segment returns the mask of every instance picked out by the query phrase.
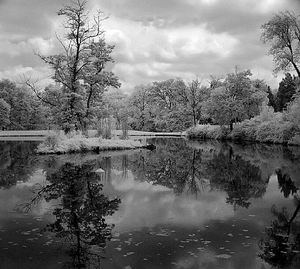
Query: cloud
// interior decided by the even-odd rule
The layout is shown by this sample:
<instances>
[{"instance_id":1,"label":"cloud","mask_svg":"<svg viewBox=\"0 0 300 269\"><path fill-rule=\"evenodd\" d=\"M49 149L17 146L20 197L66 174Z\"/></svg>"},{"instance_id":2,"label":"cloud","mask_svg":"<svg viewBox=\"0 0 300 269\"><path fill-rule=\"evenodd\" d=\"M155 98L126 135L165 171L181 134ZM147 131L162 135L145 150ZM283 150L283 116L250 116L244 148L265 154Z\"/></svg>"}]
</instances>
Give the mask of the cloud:
<instances>
[{"instance_id":1,"label":"cloud","mask_svg":"<svg viewBox=\"0 0 300 269\"><path fill-rule=\"evenodd\" d=\"M196 226L200 228L205 222L212 220L226 220L232 217L234 214L232 207L226 203L226 193L212 191L203 193L198 199L184 195L176 196L173 191L165 187L157 185L152 185L151 183L134 180L133 176L129 173L127 180L121 177L114 176L111 183L113 188L122 198L122 203L119 209L110 219L111 222L116 224L117 231L131 231L136 229L140 229L144 227L154 227L163 224L173 224L184 227L191 227ZM189 219L188 224L185 220Z\"/></svg>"},{"instance_id":2,"label":"cloud","mask_svg":"<svg viewBox=\"0 0 300 269\"><path fill-rule=\"evenodd\" d=\"M210 74L224 74L233 71L235 64L245 69L250 68L256 74L267 81L273 87L277 87L279 78L275 78L272 73L273 64L271 57L267 55L267 48L260 40L260 26L265 22L276 12L287 9L300 13L300 5L298 0L268 0L264 1L256 0L170 0L166 1L156 0L89 0L89 7L93 12L97 7L111 17L102 23L108 43L116 45L113 55L116 62L110 67L119 76L123 90L129 92L138 84L143 84L178 76L188 80L197 76L204 79L208 79ZM42 53L49 54L57 52L58 45L55 39L55 32L62 33L61 18L57 16L57 11L67 2L59 0L50 1L44 0L27 0L25 5L18 0L0 1L0 58L0 74L12 74L19 66L31 68L36 73L45 68L43 63L32 53L37 50Z\"/></svg>"}]
</instances>

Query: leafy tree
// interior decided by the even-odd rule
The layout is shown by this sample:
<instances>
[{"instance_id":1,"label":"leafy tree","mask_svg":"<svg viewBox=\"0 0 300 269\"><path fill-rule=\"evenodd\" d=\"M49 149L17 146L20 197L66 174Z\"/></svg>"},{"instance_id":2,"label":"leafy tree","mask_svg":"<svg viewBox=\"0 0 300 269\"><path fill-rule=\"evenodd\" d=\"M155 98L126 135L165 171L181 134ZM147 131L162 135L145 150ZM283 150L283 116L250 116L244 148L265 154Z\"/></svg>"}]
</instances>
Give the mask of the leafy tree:
<instances>
[{"instance_id":1,"label":"leafy tree","mask_svg":"<svg viewBox=\"0 0 300 269\"><path fill-rule=\"evenodd\" d=\"M108 114L113 116L116 121L116 129L121 129L121 126L122 122L126 121L128 116L128 110L127 95L117 90L106 92L103 97L104 106L106 107Z\"/></svg>"},{"instance_id":2,"label":"leafy tree","mask_svg":"<svg viewBox=\"0 0 300 269\"><path fill-rule=\"evenodd\" d=\"M0 100L0 128L2 129L6 127L10 122L9 116L10 114L10 105L5 102L5 100L1 99Z\"/></svg>"},{"instance_id":3,"label":"leafy tree","mask_svg":"<svg viewBox=\"0 0 300 269\"><path fill-rule=\"evenodd\" d=\"M277 110L278 111L282 111L286 108L288 103L292 100L293 97L296 92L296 85L295 80L290 73L287 73L280 83L279 84L279 88L276 96Z\"/></svg>"},{"instance_id":4,"label":"leafy tree","mask_svg":"<svg viewBox=\"0 0 300 269\"><path fill-rule=\"evenodd\" d=\"M181 97L183 105L185 108L187 113L192 116L192 121L194 126L198 123L201 118L201 111L203 103L208 99L208 89L205 87L201 86L201 83L197 78L189 83L187 87L182 87L182 90L178 93Z\"/></svg>"},{"instance_id":5,"label":"leafy tree","mask_svg":"<svg viewBox=\"0 0 300 269\"><path fill-rule=\"evenodd\" d=\"M54 81L60 85L62 98L59 103L43 98L34 85L27 81L27 85L31 87L36 93L38 97L46 103L59 109L60 123L65 132L69 132L72 128L85 130L90 122L94 113L99 107L103 92L110 87L119 87L119 83L115 75L111 72L105 71L105 68L108 63L113 61L111 54L114 47L106 44L101 27L101 22L104 19L100 11L94 16L93 20L89 20L89 15L86 10L87 0L76 0L71 2L71 5L66 6L59 10L58 15L65 17L65 22L64 26L66 33L64 39L58 38L62 48L62 52L58 54L49 56L40 55L41 59L53 69L54 73L53 77Z\"/></svg>"},{"instance_id":6,"label":"leafy tree","mask_svg":"<svg viewBox=\"0 0 300 269\"><path fill-rule=\"evenodd\" d=\"M262 25L262 33L261 37L263 42L270 44L271 47L268 54L273 55L275 66L274 72L277 72L281 70L285 71L289 71L293 68L297 73L298 77L300 77L299 60L300 62L300 23L299 16L297 16L293 13L288 11L284 11L274 15L268 22Z\"/></svg>"},{"instance_id":7,"label":"leafy tree","mask_svg":"<svg viewBox=\"0 0 300 269\"><path fill-rule=\"evenodd\" d=\"M156 114L155 111L155 107L153 103L151 103L150 94L150 86L145 86L141 85L136 87L135 87L134 91L129 98L130 116L129 123L132 128L138 130L144 130L153 131L155 130L154 123L154 119Z\"/></svg>"},{"instance_id":8,"label":"leafy tree","mask_svg":"<svg viewBox=\"0 0 300 269\"><path fill-rule=\"evenodd\" d=\"M9 118L9 123L5 125L10 129L30 129L45 128L46 124L46 120L44 108L39 100L26 88L17 86L16 84L6 79L0 81L0 99L2 99L9 105L10 109Z\"/></svg>"},{"instance_id":9,"label":"leafy tree","mask_svg":"<svg viewBox=\"0 0 300 269\"><path fill-rule=\"evenodd\" d=\"M210 97L204 104L204 109L210 118L215 122L222 125L230 125L230 129L233 130L233 123L247 119L259 114L261 105L265 101L267 88L265 84L261 81L251 81L250 79L251 73L249 69L245 71L232 73L227 75L227 76L221 87L213 88L211 92Z\"/></svg>"}]
</instances>

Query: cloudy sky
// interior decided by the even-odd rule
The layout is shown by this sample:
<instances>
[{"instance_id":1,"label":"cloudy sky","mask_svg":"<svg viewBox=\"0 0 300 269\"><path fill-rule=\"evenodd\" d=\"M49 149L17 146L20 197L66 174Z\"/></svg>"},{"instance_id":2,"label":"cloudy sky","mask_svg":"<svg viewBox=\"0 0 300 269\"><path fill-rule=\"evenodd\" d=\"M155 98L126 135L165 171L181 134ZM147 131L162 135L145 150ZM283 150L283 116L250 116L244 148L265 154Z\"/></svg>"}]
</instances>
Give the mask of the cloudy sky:
<instances>
[{"instance_id":1,"label":"cloudy sky","mask_svg":"<svg viewBox=\"0 0 300 269\"><path fill-rule=\"evenodd\" d=\"M114 52L115 63L112 68L119 77L124 91L130 92L135 85L176 77L181 77L187 80L197 77L206 81L211 74L220 76L233 71L236 65L241 69L251 69L254 77L262 78L275 89L282 76L274 77L272 73L272 57L267 55L268 47L262 44L260 40L260 26L270 18L274 13L285 10L291 10L300 15L300 0L89 0L89 8L93 10L99 8L110 18L103 23L107 42L116 45ZM30 75L34 78L38 78L46 83L51 75L47 67L34 55L34 51L49 54L57 52L57 43L55 39L55 33L60 31L61 24L55 12L69 1L65 0L0 0L0 78L8 78L20 81L23 74Z\"/></svg>"}]
</instances>

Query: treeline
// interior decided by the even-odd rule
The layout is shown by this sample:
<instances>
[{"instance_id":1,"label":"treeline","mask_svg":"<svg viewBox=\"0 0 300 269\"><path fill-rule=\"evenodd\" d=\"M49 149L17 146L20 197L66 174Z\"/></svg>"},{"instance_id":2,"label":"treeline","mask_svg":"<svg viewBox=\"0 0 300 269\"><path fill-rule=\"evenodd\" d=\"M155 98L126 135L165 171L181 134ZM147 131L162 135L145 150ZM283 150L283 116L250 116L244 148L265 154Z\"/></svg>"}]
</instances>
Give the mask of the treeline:
<instances>
[{"instance_id":1,"label":"treeline","mask_svg":"<svg viewBox=\"0 0 300 269\"><path fill-rule=\"evenodd\" d=\"M268 86L261 80L251 80L251 71L245 71L228 74L225 79L219 79L213 78L210 82L210 86L203 86L198 78L186 84L182 79L171 79L159 82L154 82L150 85L136 87L132 95L128 98L129 114L129 124L132 129L151 131L182 131L194 125L201 123L206 123L225 124L230 125L236 122L251 118L259 113L262 103L267 100L267 94Z\"/></svg>"},{"instance_id":2,"label":"treeline","mask_svg":"<svg viewBox=\"0 0 300 269\"><path fill-rule=\"evenodd\" d=\"M48 128L50 114L47 108L36 96L32 91L25 87L19 86L15 83L6 79L2 79L4 80L0 80L0 126L1 130L7 129L10 130L24 130L43 129Z\"/></svg>"}]
</instances>

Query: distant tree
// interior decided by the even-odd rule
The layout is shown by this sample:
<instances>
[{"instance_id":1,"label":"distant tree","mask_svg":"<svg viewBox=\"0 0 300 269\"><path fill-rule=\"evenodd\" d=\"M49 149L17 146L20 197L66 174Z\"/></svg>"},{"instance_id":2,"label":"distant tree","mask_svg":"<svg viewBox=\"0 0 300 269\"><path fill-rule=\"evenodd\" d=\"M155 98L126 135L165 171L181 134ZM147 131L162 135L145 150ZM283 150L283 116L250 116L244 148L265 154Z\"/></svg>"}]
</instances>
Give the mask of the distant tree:
<instances>
[{"instance_id":1,"label":"distant tree","mask_svg":"<svg viewBox=\"0 0 300 269\"><path fill-rule=\"evenodd\" d=\"M204 104L204 109L210 118L212 118L214 122L223 125L229 125L231 130L233 129L233 123L241 121L245 119L249 119L255 115L259 114L260 108L266 97L266 85L261 81L251 81L250 79L251 73L249 69L245 71L232 73L227 75L227 76L221 87L213 88L211 92L210 97Z\"/></svg>"},{"instance_id":2,"label":"distant tree","mask_svg":"<svg viewBox=\"0 0 300 269\"><path fill-rule=\"evenodd\" d=\"M103 99L104 105L108 111L108 114L112 116L116 121L116 129L121 129L122 122L126 121L128 116L128 104L127 95L117 90L113 90L104 94Z\"/></svg>"},{"instance_id":3,"label":"distant tree","mask_svg":"<svg viewBox=\"0 0 300 269\"><path fill-rule=\"evenodd\" d=\"M136 130L143 130L154 131L155 129L154 125L155 111L155 107L150 98L149 93L150 86L138 85L140 86L136 86L128 101L129 103L129 114L130 116L129 123L132 128Z\"/></svg>"},{"instance_id":4,"label":"distant tree","mask_svg":"<svg viewBox=\"0 0 300 269\"><path fill-rule=\"evenodd\" d=\"M300 71L299 67L300 59L300 23L299 16L297 16L293 13L288 11L284 11L274 15L268 22L262 25L262 33L261 37L263 42L270 44L271 47L268 54L273 55L275 66L274 72L282 71L289 71L293 68L297 73L298 77L300 77Z\"/></svg>"},{"instance_id":5,"label":"distant tree","mask_svg":"<svg viewBox=\"0 0 300 269\"><path fill-rule=\"evenodd\" d=\"M194 79L196 80L193 80L185 87L179 93L182 99L182 104L185 108L187 113L191 115L192 119L193 125L197 124L201 118L201 111L203 103L208 99L208 90L206 87L202 86L201 87L201 83L198 79Z\"/></svg>"},{"instance_id":6,"label":"distant tree","mask_svg":"<svg viewBox=\"0 0 300 269\"><path fill-rule=\"evenodd\" d=\"M293 97L296 92L296 85L295 80L290 73L287 73L280 83L279 84L279 88L276 96L277 110L277 111L281 111L285 109L286 108L288 103L292 100Z\"/></svg>"},{"instance_id":7,"label":"distant tree","mask_svg":"<svg viewBox=\"0 0 300 269\"><path fill-rule=\"evenodd\" d=\"M267 92L268 96L267 96L269 101L268 102L268 106L273 107L274 110L276 110L276 97L271 90L269 86L268 87Z\"/></svg>"},{"instance_id":8,"label":"distant tree","mask_svg":"<svg viewBox=\"0 0 300 269\"><path fill-rule=\"evenodd\" d=\"M54 103L42 97L33 84L27 81L27 85L31 87L36 92L38 97L46 103L55 107L60 111L59 115L61 126L65 132L69 132L73 128L85 131L93 115L94 110L98 108L103 92L110 87L119 87L119 83L115 75L111 72L105 71L105 68L108 63L113 61L111 54L114 47L106 44L101 27L102 20L104 19L100 11L91 21L86 10L87 0L73 0L70 6L66 6L59 10L58 15L62 16L66 19L64 25L66 32L65 38L58 38L62 48L62 52L56 55L46 56L40 55L41 59L53 69L54 73L53 77L54 81L60 85L60 89L63 97L59 103Z\"/></svg>"},{"instance_id":9,"label":"distant tree","mask_svg":"<svg viewBox=\"0 0 300 269\"><path fill-rule=\"evenodd\" d=\"M5 79L0 81L0 99L2 99L8 104L10 108L9 119L9 123L6 124L7 128L12 129L33 129L44 128L46 124L47 120L44 114L44 108L39 100L33 95L31 91L23 87L18 86L11 81Z\"/></svg>"},{"instance_id":10,"label":"distant tree","mask_svg":"<svg viewBox=\"0 0 300 269\"><path fill-rule=\"evenodd\" d=\"M0 128L2 129L6 127L10 122L9 115L10 117L10 105L5 102L5 100L1 99L0 100Z\"/></svg>"}]
</instances>

